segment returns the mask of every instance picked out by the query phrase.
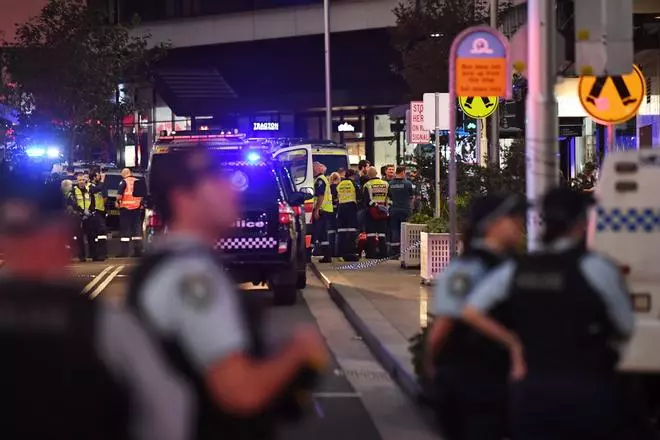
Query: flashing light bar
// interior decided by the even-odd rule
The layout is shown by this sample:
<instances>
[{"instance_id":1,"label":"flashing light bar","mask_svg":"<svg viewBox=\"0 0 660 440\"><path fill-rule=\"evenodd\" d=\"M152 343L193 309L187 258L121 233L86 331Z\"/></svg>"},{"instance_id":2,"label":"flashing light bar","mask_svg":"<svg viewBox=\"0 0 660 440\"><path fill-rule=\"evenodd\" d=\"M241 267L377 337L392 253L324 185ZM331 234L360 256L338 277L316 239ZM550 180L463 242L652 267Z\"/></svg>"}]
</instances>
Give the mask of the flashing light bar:
<instances>
[{"instance_id":1,"label":"flashing light bar","mask_svg":"<svg viewBox=\"0 0 660 440\"><path fill-rule=\"evenodd\" d=\"M245 139L245 134L232 134L228 133L226 134L211 134L181 135L163 136L158 139L161 140L198 140L221 139L228 139L235 140L239 139L241 140ZM176 134L173 131L172 134Z\"/></svg>"},{"instance_id":2,"label":"flashing light bar","mask_svg":"<svg viewBox=\"0 0 660 440\"><path fill-rule=\"evenodd\" d=\"M58 158L60 155L60 149L53 147L46 148L40 147L31 147L26 149L27 156L32 158L43 157L45 156L52 159Z\"/></svg>"}]
</instances>

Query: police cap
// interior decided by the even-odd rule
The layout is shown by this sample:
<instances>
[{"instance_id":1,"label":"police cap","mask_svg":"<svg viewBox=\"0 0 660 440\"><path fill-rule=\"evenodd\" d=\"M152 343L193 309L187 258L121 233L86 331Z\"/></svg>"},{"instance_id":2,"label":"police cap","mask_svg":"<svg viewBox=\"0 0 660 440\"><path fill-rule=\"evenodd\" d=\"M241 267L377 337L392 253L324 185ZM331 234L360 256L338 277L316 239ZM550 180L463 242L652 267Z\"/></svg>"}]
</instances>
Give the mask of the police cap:
<instances>
[{"instance_id":1,"label":"police cap","mask_svg":"<svg viewBox=\"0 0 660 440\"><path fill-rule=\"evenodd\" d=\"M544 219L551 222L556 222L568 225L585 219L588 208L594 204L595 200L591 194L560 187L550 190L543 199L542 204L542 208Z\"/></svg>"},{"instance_id":2,"label":"police cap","mask_svg":"<svg viewBox=\"0 0 660 440\"><path fill-rule=\"evenodd\" d=\"M27 176L6 169L0 170L0 233L13 235L33 232L37 229L48 225L63 222L66 218L64 211L64 202L59 184L55 182L47 183L41 178Z\"/></svg>"},{"instance_id":3,"label":"police cap","mask_svg":"<svg viewBox=\"0 0 660 440\"><path fill-rule=\"evenodd\" d=\"M476 232L483 233L494 222L502 217L518 215L525 216L529 203L521 196L513 194L509 195L489 195L478 197L472 201L469 211L468 220Z\"/></svg>"}]
</instances>

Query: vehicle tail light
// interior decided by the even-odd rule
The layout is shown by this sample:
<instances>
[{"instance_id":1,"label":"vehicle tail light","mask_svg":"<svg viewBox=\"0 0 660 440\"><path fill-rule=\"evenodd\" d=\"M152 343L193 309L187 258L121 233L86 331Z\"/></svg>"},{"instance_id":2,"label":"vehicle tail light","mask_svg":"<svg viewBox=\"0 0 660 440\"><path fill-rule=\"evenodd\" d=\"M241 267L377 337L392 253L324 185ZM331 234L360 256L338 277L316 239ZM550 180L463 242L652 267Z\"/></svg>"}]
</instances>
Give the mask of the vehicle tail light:
<instances>
[{"instance_id":1,"label":"vehicle tail light","mask_svg":"<svg viewBox=\"0 0 660 440\"><path fill-rule=\"evenodd\" d=\"M152 228L159 228L162 224L160 216L155 212L151 212L153 213L148 217L148 226Z\"/></svg>"},{"instance_id":2,"label":"vehicle tail light","mask_svg":"<svg viewBox=\"0 0 660 440\"><path fill-rule=\"evenodd\" d=\"M305 203L304 205L306 214L307 213L312 213L313 211L313 203Z\"/></svg>"},{"instance_id":3,"label":"vehicle tail light","mask_svg":"<svg viewBox=\"0 0 660 440\"><path fill-rule=\"evenodd\" d=\"M279 223L283 225L287 225L294 222L294 212L288 204L284 203L280 203L279 208Z\"/></svg>"},{"instance_id":4,"label":"vehicle tail light","mask_svg":"<svg viewBox=\"0 0 660 440\"><path fill-rule=\"evenodd\" d=\"M294 206L292 207L291 207L294 213L298 216L302 215L302 208L299 206Z\"/></svg>"}]
</instances>

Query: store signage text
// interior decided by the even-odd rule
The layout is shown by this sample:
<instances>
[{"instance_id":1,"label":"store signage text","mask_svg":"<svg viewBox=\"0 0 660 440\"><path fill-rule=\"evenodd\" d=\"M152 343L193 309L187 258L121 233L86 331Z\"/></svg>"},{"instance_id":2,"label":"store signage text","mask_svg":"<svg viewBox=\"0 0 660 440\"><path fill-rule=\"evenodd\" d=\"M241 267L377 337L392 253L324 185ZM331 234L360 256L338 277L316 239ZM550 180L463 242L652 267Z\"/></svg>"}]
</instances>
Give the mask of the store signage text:
<instances>
[{"instance_id":1,"label":"store signage text","mask_svg":"<svg viewBox=\"0 0 660 440\"><path fill-rule=\"evenodd\" d=\"M279 131L279 122L254 122L253 125L253 131Z\"/></svg>"},{"instance_id":2,"label":"store signage text","mask_svg":"<svg viewBox=\"0 0 660 440\"><path fill-rule=\"evenodd\" d=\"M341 132L353 132L355 131L355 127L347 122L344 122L338 126L338 131Z\"/></svg>"}]
</instances>

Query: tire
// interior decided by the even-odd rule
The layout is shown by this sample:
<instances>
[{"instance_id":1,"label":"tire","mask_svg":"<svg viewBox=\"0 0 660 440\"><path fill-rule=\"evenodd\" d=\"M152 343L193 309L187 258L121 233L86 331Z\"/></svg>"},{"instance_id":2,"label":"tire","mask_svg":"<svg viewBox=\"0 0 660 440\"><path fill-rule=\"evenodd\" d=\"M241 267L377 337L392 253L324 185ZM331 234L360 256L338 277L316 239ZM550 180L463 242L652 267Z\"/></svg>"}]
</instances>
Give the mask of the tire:
<instances>
[{"instance_id":1,"label":"tire","mask_svg":"<svg viewBox=\"0 0 660 440\"><path fill-rule=\"evenodd\" d=\"M272 288L273 292L273 304L276 306L293 306L297 302L298 294L298 289L294 286L275 286Z\"/></svg>"},{"instance_id":2,"label":"tire","mask_svg":"<svg viewBox=\"0 0 660 440\"><path fill-rule=\"evenodd\" d=\"M307 284L307 280L306 271L303 271L298 273L296 284L296 288L301 290L305 288Z\"/></svg>"}]
</instances>

